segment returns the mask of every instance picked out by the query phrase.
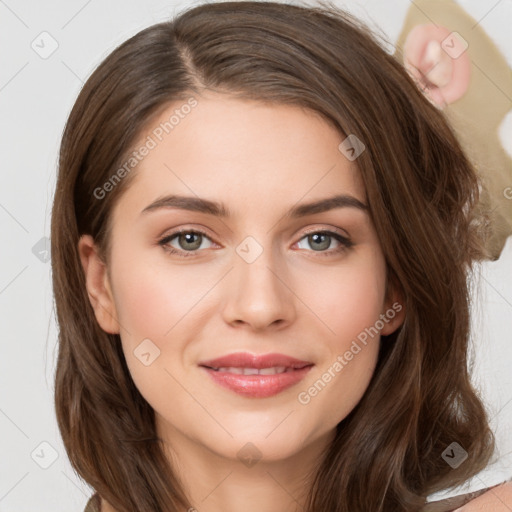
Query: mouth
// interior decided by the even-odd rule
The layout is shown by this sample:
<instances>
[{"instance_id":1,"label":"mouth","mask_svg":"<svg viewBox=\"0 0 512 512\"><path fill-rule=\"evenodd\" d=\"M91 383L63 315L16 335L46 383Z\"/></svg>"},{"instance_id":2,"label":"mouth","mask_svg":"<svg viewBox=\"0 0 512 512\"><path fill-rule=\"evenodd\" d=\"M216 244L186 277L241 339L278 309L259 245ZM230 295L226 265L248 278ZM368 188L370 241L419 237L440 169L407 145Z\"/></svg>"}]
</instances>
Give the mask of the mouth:
<instances>
[{"instance_id":1,"label":"mouth","mask_svg":"<svg viewBox=\"0 0 512 512\"><path fill-rule=\"evenodd\" d=\"M315 364L280 354L254 355L246 353L238 353L213 360L203 362L198 365L220 386L245 397L262 398L273 396L287 389L301 381Z\"/></svg>"},{"instance_id":2,"label":"mouth","mask_svg":"<svg viewBox=\"0 0 512 512\"><path fill-rule=\"evenodd\" d=\"M223 367L219 368L209 367L205 367L218 372L222 372L240 375L270 375L281 374L287 372L292 372L301 368L294 368L281 366L281 367L258 368L236 367Z\"/></svg>"}]
</instances>

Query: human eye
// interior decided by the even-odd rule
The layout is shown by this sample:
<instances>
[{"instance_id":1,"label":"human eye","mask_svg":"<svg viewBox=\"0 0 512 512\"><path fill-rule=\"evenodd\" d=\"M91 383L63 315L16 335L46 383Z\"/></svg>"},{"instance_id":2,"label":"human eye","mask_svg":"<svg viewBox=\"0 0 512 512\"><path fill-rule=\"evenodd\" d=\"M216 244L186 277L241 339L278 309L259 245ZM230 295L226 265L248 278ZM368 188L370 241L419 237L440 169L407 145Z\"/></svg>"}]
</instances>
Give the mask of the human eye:
<instances>
[{"instance_id":1,"label":"human eye","mask_svg":"<svg viewBox=\"0 0 512 512\"><path fill-rule=\"evenodd\" d=\"M165 236L158 241L158 244L168 253L182 257L192 257L197 255L199 249L204 249L203 242L210 239L205 232L195 229L179 229ZM170 245L176 238L177 245L181 245L181 248Z\"/></svg>"},{"instance_id":2,"label":"human eye","mask_svg":"<svg viewBox=\"0 0 512 512\"><path fill-rule=\"evenodd\" d=\"M212 242L210 238L204 231L197 229L182 229L176 230L160 239L158 243L167 253L181 257L192 257L197 256L200 249L210 248L211 244L205 248L203 243L206 240ZM354 244L349 238L337 232L329 230L324 230L315 229L306 231L306 235L301 238L297 244L301 244L301 240L307 240L308 245L313 248L313 252L319 252L322 257L327 257L342 253L352 247ZM333 241L337 243L338 247L328 250L331 246ZM172 245L173 242L179 246ZM304 248L299 245L300 250Z\"/></svg>"},{"instance_id":3,"label":"human eye","mask_svg":"<svg viewBox=\"0 0 512 512\"><path fill-rule=\"evenodd\" d=\"M322 257L326 257L336 255L344 252L353 247L354 243L347 237L337 232L326 230L317 230L310 230L306 232L306 236L302 237L297 244L300 244L302 240L306 239L310 247L313 247L313 252L319 252ZM333 240L334 240L338 243L338 247L327 251L323 249L327 249L330 247ZM304 247L298 247L302 249Z\"/></svg>"}]
</instances>

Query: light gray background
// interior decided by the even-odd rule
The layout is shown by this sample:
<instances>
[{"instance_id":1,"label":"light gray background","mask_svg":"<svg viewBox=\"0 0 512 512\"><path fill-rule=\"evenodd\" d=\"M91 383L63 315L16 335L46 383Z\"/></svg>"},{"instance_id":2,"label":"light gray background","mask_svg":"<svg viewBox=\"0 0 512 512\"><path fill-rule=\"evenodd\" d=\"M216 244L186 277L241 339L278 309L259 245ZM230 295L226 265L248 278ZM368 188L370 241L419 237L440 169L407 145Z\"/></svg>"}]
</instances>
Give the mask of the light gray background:
<instances>
[{"instance_id":1,"label":"light gray background","mask_svg":"<svg viewBox=\"0 0 512 512\"><path fill-rule=\"evenodd\" d=\"M18 512L37 510L41 512L82 511L91 490L71 469L58 432L53 406L53 380L56 352L56 328L54 320L50 262L44 260L44 237L50 237L50 218L60 137L68 114L83 83L99 63L119 44L143 28L167 19L192 2L98 0L46 1L0 0L0 45L2 49L0 70L1 150L0 226L1 230L0 301L2 337L0 417L0 512ZM464 490L482 488L512 477L512 375L512 239L510 237L499 261L482 265L473 314L473 334L477 359L474 380L490 407L502 457L495 464L473 479ZM505 55L512 68L512 0L469 0L459 2L483 27ZM386 32L392 44L397 38L410 3L406 0L380 1L351 0L338 3ZM30 46L46 30L58 43L58 49L47 59L41 58ZM500 136L506 150L512 155L512 109L500 129Z\"/></svg>"}]
</instances>

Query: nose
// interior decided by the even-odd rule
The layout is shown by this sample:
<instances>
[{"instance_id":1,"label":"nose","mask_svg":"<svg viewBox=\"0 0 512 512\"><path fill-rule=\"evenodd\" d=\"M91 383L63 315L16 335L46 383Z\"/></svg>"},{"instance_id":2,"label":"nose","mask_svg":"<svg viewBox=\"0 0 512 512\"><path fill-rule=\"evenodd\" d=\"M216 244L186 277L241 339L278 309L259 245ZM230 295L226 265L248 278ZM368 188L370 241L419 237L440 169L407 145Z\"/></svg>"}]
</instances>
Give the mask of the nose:
<instances>
[{"instance_id":1,"label":"nose","mask_svg":"<svg viewBox=\"0 0 512 512\"><path fill-rule=\"evenodd\" d=\"M256 331L268 329L281 329L293 322L296 315L296 300L285 265L278 258L273 256L271 249L265 248L255 261L249 262L237 254L234 254L234 267L225 280L226 297L225 306L223 312L224 320L231 325L236 326L245 325Z\"/></svg>"}]
</instances>

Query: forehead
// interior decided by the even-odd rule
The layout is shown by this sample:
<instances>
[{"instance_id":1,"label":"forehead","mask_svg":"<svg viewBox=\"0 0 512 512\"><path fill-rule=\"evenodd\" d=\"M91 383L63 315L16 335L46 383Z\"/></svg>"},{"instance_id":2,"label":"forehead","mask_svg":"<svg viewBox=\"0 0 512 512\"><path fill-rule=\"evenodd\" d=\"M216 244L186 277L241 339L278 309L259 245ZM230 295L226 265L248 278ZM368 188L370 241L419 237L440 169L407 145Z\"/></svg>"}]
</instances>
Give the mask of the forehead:
<instances>
[{"instance_id":1,"label":"forehead","mask_svg":"<svg viewBox=\"0 0 512 512\"><path fill-rule=\"evenodd\" d=\"M150 202L165 194L195 195L201 197L230 203L230 211L242 213L258 197L258 208L276 208L277 203L287 205L342 193L350 194L365 203L365 190L356 163L347 159L338 147L345 137L317 112L297 106L238 99L223 94L209 93L186 100L177 101L167 106L151 119L134 145L134 151L138 151L137 162L132 171L134 180L119 202L119 208L129 207L130 212L139 214Z\"/></svg>"}]
</instances>

